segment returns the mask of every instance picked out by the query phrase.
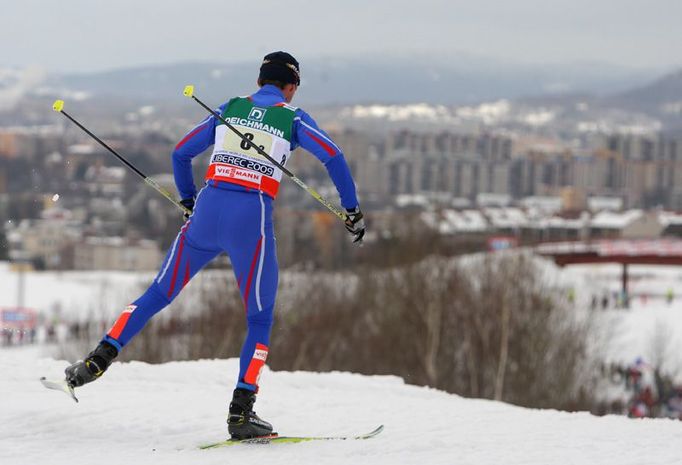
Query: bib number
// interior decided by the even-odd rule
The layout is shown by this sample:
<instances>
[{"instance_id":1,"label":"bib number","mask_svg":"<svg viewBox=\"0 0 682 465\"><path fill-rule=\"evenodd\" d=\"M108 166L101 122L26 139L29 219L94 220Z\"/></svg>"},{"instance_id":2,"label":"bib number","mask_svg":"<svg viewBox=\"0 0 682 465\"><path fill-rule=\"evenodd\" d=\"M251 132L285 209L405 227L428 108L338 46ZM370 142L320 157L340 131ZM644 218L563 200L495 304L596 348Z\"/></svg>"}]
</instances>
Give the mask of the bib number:
<instances>
[{"instance_id":1,"label":"bib number","mask_svg":"<svg viewBox=\"0 0 682 465\"><path fill-rule=\"evenodd\" d=\"M227 133L224 139L223 147L226 151L243 154L252 157L256 157L265 158L249 143L233 133ZM270 153L273 143L272 137L265 133L258 131L252 132L242 132L245 138L247 139L257 146L266 153Z\"/></svg>"}]
</instances>

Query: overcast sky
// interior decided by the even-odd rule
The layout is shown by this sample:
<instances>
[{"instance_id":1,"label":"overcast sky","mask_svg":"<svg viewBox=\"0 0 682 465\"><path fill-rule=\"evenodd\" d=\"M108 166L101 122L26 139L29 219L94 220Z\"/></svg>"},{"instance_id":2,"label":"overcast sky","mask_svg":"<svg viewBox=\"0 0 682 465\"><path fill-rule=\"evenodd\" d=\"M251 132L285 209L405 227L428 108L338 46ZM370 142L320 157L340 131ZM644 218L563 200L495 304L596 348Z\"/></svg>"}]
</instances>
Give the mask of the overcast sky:
<instances>
[{"instance_id":1,"label":"overcast sky","mask_svg":"<svg viewBox=\"0 0 682 465\"><path fill-rule=\"evenodd\" d=\"M305 65L306 58L387 54L400 57L429 54L447 59L457 52L515 63L562 63L594 61L647 69L670 70L682 66L682 0L409 0L355 0L333 1L318 0L250 1L220 0L16 0L4 1L0 21L0 67L37 65L55 71L90 71L156 63L187 61L257 61L267 52L279 49L290 51Z\"/></svg>"}]
</instances>

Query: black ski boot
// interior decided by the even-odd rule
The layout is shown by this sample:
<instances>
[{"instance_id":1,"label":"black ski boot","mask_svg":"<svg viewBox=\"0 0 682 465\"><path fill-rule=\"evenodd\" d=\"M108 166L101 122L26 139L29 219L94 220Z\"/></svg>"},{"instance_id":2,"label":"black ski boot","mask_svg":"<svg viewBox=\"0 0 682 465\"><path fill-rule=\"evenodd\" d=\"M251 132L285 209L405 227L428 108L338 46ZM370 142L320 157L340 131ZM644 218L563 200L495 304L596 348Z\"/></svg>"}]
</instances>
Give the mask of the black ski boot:
<instances>
[{"instance_id":1,"label":"black ski boot","mask_svg":"<svg viewBox=\"0 0 682 465\"><path fill-rule=\"evenodd\" d=\"M65 369L66 381L72 387L79 387L95 380L103 374L111 364L113 360L118 354L117 350L113 345L103 341L91 352L88 355L84 360L76 362Z\"/></svg>"},{"instance_id":2,"label":"black ski boot","mask_svg":"<svg viewBox=\"0 0 682 465\"><path fill-rule=\"evenodd\" d=\"M230 404L228 420L228 430L232 438L238 440L270 435L272 434L273 428L271 424L259 418L253 410L253 405L256 399L255 393L246 389L238 388L234 390L232 402Z\"/></svg>"}]
</instances>

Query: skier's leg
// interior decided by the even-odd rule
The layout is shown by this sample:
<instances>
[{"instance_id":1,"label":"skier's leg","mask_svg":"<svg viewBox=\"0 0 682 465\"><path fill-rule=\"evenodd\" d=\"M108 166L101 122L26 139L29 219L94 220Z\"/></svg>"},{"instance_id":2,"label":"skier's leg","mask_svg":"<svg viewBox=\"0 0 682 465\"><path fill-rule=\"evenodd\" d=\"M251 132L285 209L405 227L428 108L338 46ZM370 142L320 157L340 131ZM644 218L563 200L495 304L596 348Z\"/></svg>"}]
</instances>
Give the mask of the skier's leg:
<instances>
[{"instance_id":1,"label":"skier's leg","mask_svg":"<svg viewBox=\"0 0 682 465\"><path fill-rule=\"evenodd\" d=\"M179 244L169 251L165 266L146 292L125 309L97 347L84 360L74 363L65 370L67 382L73 387L77 387L95 380L104 373L124 346L137 334L151 317L166 306L176 297L187 282L207 263L219 253L219 251L208 251L196 248L184 235L185 226L178 237Z\"/></svg>"},{"instance_id":2,"label":"skier's leg","mask_svg":"<svg viewBox=\"0 0 682 465\"><path fill-rule=\"evenodd\" d=\"M248 327L248 332L241 351L239 377L230 407L228 426L231 437L240 439L270 434L273 426L258 417L253 410L261 370L265 364L267 356L278 280L278 269L272 217L272 200L264 195L242 194L241 196L233 195L235 206L230 209L230 218L227 227L233 229L237 223L240 228L227 235L225 247L230 257L245 307Z\"/></svg>"},{"instance_id":3,"label":"skier's leg","mask_svg":"<svg viewBox=\"0 0 682 465\"><path fill-rule=\"evenodd\" d=\"M194 213L181 229L173 245L167 255L161 270L148 290L139 298L127 307L97 347L86 358L71 365L65 370L66 380L72 386L76 387L95 380L103 374L123 347L137 334L151 317L170 303L193 276L207 263L222 251L217 244L215 235L217 222L213 213L214 203L208 190L203 189L198 197Z\"/></svg>"},{"instance_id":4,"label":"skier's leg","mask_svg":"<svg viewBox=\"0 0 682 465\"><path fill-rule=\"evenodd\" d=\"M245 209L246 213L240 216L240 233L231 235L227 248L245 307L248 329L247 336L242 347L240 359L240 369L237 387L257 391L260 372L267 358L278 280L278 268L272 216L272 199L262 194L257 195L247 194L249 202L240 201L241 209ZM230 211L234 215L234 210Z\"/></svg>"},{"instance_id":5,"label":"skier's leg","mask_svg":"<svg viewBox=\"0 0 682 465\"><path fill-rule=\"evenodd\" d=\"M137 299L125 309L105 336L103 340L111 344L120 351L144 326L154 315L171 303L193 276L221 251L217 249L205 250L197 247L188 231L191 219L182 228L169 252L159 273L147 290Z\"/></svg>"}]
</instances>

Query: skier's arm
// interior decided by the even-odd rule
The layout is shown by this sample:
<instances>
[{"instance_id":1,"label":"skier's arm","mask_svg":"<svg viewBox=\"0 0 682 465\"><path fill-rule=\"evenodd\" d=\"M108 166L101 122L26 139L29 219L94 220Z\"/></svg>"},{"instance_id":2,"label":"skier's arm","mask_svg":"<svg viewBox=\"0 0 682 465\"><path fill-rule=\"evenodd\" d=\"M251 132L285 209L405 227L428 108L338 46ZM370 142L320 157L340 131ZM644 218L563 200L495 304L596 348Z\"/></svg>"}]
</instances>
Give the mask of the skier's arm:
<instances>
[{"instance_id":1,"label":"skier's arm","mask_svg":"<svg viewBox=\"0 0 682 465\"><path fill-rule=\"evenodd\" d=\"M356 192L356 188L347 163L341 150L323 130L318 127L316 122L306 113L299 109L295 119L292 149L299 145L311 153L323 163L340 196L342 206L348 210L353 210L359 206Z\"/></svg>"},{"instance_id":2,"label":"skier's arm","mask_svg":"<svg viewBox=\"0 0 682 465\"><path fill-rule=\"evenodd\" d=\"M210 115L191 130L181 139L175 147L172 153L172 157L174 176L177 189L181 199L193 199L197 192L192 173L192 169L191 165L192 159L203 152L214 143L215 137L215 132L216 116ZM222 106L216 111L222 112L223 108Z\"/></svg>"}]
</instances>

